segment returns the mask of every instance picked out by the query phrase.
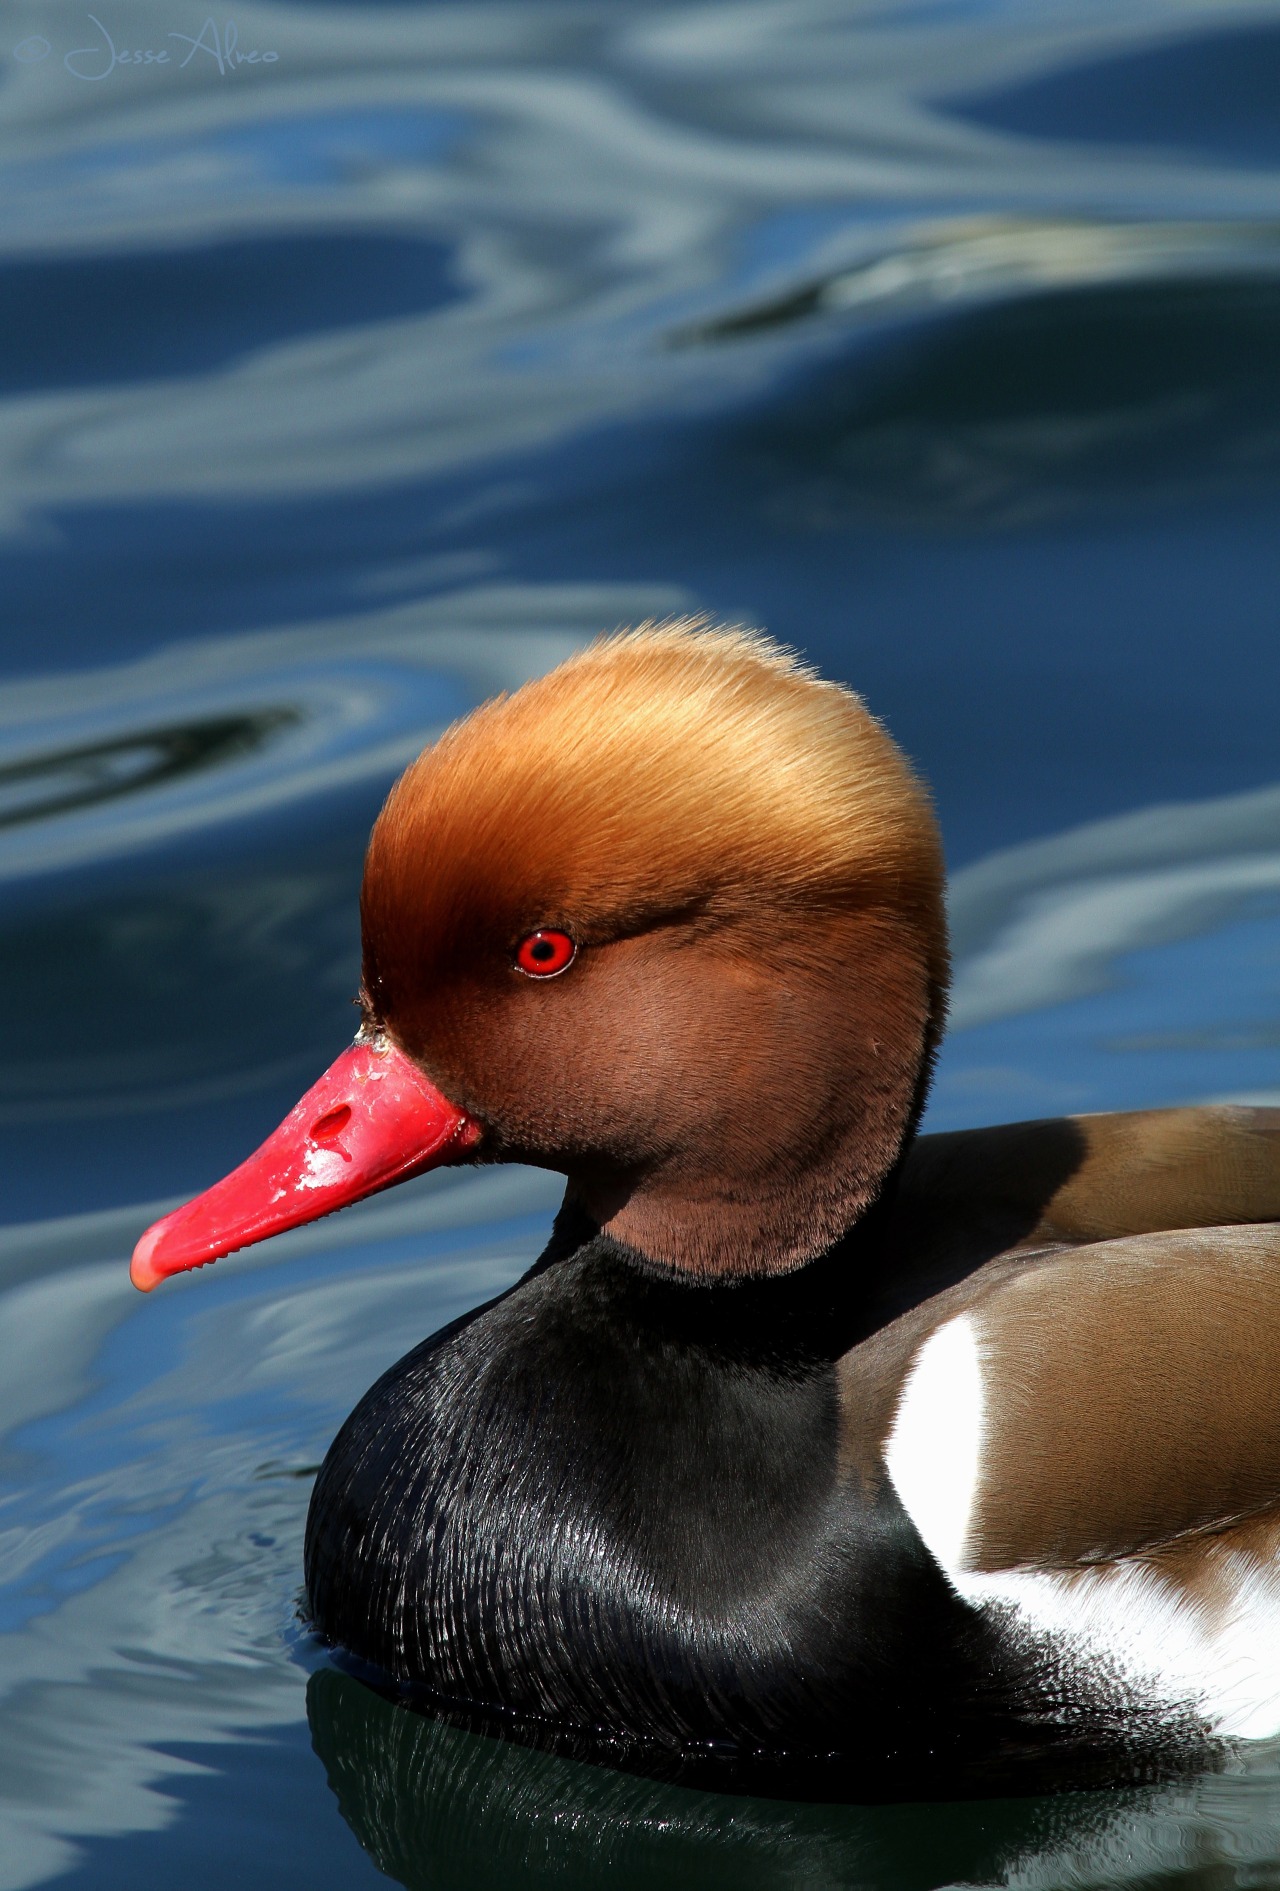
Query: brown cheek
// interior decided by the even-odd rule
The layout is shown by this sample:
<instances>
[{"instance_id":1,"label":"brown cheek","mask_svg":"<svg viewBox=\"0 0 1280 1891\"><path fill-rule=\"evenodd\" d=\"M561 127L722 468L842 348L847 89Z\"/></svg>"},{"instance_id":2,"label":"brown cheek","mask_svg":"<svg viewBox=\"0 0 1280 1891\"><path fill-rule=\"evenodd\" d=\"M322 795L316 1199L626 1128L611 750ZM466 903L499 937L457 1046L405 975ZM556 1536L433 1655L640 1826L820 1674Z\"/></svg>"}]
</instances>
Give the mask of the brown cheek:
<instances>
[{"instance_id":1,"label":"brown cheek","mask_svg":"<svg viewBox=\"0 0 1280 1891\"><path fill-rule=\"evenodd\" d=\"M397 1032L451 1099L480 1118L491 1130L493 1152L505 1156L533 1153L549 1155L581 1148L591 1110L600 1100L583 1094L598 1089L597 1060L609 1061L609 1045L600 1041L607 1024L607 1006L586 954L566 974L541 981L501 968L488 980L452 980L447 996L438 992L430 1008L396 1018Z\"/></svg>"},{"instance_id":2,"label":"brown cheek","mask_svg":"<svg viewBox=\"0 0 1280 1891\"><path fill-rule=\"evenodd\" d=\"M569 1156L606 1151L633 1156L653 1154L653 1124L662 1122L665 1102L688 1050L682 1047L685 1002L651 940L636 939L590 950L559 980L521 982L487 1024L485 1058L493 1094L501 1095L504 1127L527 1148Z\"/></svg>"},{"instance_id":3,"label":"brown cheek","mask_svg":"<svg viewBox=\"0 0 1280 1891\"><path fill-rule=\"evenodd\" d=\"M567 974L543 981L513 975L438 992L430 1008L396 1019L398 1034L452 1099L490 1125L496 1150L553 1159L600 1153L624 1160L650 1160L697 1141L735 1110L735 1095L764 1011L780 1002L768 979L728 962L711 963L697 947L674 948L668 934L658 933L586 950Z\"/></svg>"},{"instance_id":4,"label":"brown cheek","mask_svg":"<svg viewBox=\"0 0 1280 1891\"><path fill-rule=\"evenodd\" d=\"M619 942L590 955L583 976L561 1005L518 1007L531 1029L511 1036L516 1072L537 1071L550 1101L541 1125L544 1135L553 1123L566 1151L607 1154L621 1161L650 1162L683 1153L691 1162L704 1163L707 1144L732 1133L749 1108L761 1048L778 1038L778 1016L789 1008L775 978L709 951L705 944L675 944L666 932Z\"/></svg>"}]
</instances>

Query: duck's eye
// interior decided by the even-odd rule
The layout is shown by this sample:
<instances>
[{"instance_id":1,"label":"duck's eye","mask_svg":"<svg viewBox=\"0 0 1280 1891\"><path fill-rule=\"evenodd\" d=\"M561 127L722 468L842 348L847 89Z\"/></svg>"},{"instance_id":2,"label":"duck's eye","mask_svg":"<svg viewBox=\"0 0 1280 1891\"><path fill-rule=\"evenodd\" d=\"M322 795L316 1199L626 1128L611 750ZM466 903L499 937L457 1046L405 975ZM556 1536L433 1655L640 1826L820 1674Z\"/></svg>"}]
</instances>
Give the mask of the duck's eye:
<instances>
[{"instance_id":1,"label":"duck's eye","mask_svg":"<svg viewBox=\"0 0 1280 1891\"><path fill-rule=\"evenodd\" d=\"M516 949L515 963L522 972L535 977L551 977L563 972L574 960L577 950L576 942L565 932L553 929L541 929L527 936Z\"/></svg>"}]
</instances>

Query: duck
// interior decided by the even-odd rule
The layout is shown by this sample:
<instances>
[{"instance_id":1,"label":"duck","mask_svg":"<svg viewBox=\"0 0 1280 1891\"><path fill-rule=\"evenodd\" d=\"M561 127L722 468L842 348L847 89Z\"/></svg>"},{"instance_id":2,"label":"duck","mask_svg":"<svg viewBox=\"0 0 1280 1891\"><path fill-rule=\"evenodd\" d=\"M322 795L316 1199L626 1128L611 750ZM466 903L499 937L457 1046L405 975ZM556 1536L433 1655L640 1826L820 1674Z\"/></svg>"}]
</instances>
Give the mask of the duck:
<instances>
[{"instance_id":1,"label":"duck","mask_svg":"<svg viewBox=\"0 0 1280 1891\"><path fill-rule=\"evenodd\" d=\"M1209 1106L1052 1119L935 1134L918 1129L945 1020L948 968L943 845L926 786L860 697L757 632L681 619L612 634L456 722L400 776L371 831L362 887L359 1034L254 1155L142 1236L130 1267L141 1290L437 1166L518 1162L562 1173L567 1185L547 1246L516 1285L419 1343L377 1381L339 1430L313 1487L303 1557L308 1620L335 1660L397 1701L599 1763L736 1792L847 1801L1038 1792L1139 1782L1213 1764L1280 1724L1280 1109Z\"/></svg>"}]
</instances>

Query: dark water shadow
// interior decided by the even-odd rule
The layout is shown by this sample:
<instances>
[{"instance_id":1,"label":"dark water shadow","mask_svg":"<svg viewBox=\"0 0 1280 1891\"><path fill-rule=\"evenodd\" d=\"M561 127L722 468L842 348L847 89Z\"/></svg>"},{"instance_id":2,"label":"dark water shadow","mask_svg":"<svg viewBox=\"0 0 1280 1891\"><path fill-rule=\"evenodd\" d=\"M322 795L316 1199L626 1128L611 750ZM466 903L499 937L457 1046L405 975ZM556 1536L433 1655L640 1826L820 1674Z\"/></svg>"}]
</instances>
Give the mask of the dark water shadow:
<instances>
[{"instance_id":1,"label":"dark water shadow","mask_svg":"<svg viewBox=\"0 0 1280 1891\"><path fill-rule=\"evenodd\" d=\"M752 476L773 519L791 529L832 530L878 514L922 527L1043 523L1076 512L1127 509L1158 499L1273 481L1280 466L1280 284L1266 278L1227 278L1034 295L910 329L827 360L778 393L766 408L726 427L724 454Z\"/></svg>"},{"instance_id":2,"label":"dark water shadow","mask_svg":"<svg viewBox=\"0 0 1280 1891\"><path fill-rule=\"evenodd\" d=\"M685 1885L741 1891L762 1887L882 1886L911 1891L957 1882L990 1882L1046 1853L1099 1839L1152 1802L1152 1790L940 1805L832 1806L735 1797L661 1784L466 1732L390 1703L348 1675L324 1668L311 1677L306 1698L313 1743L344 1818L379 1869L413 1891L484 1891L512 1885Z\"/></svg>"},{"instance_id":3,"label":"dark water shadow","mask_svg":"<svg viewBox=\"0 0 1280 1891\"><path fill-rule=\"evenodd\" d=\"M139 886L77 909L37 910L0 928L0 978L23 995L0 1054L0 1121L58 1121L135 1109L164 1109L208 1091L228 1099L260 1086L282 1062L307 1070L325 1024L347 1035L358 972L357 859L348 873L312 857L277 871L203 872L156 887ZM59 1021L51 1042L48 1019Z\"/></svg>"},{"instance_id":4,"label":"dark water shadow","mask_svg":"<svg viewBox=\"0 0 1280 1891\"><path fill-rule=\"evenodd\" d=\"M362 231L275 233L182 248L11 259L0 265L0 329L6 340L0 359L0 396L46 388L111 384L211 371L252 352L287 339L427 313L459 299L463 292L451 273L452 246L439 241Z\"/></svg>"},{"instance_id":5,"label":"dark water shadow","mask_svg":"<svg viewBox=\"0 0 1280 1891\"><path fill-rule=\"evenodd\" d=\"M1126 146L1155 146L1250 164L1270 165L1280 156L1280 27L1270 23L1182 34L1161 44L1122 51L1107 58L1083 60L1004 88L934 102L949 114L1023 137Z\"/></svg>"}]
</instances>

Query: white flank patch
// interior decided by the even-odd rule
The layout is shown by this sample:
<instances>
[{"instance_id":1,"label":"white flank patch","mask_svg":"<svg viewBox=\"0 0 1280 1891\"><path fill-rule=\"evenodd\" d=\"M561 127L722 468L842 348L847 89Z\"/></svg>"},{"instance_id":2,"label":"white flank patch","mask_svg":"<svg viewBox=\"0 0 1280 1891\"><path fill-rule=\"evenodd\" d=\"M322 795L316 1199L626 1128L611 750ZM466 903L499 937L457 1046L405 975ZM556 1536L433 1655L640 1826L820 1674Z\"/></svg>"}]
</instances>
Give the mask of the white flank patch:
<instances>
[{"instance_id":1,"label":"white flank patch","mask_svg":"<svg viewBox=\"0 0 1280 1891\"><path fill-rule=\"evenodd\" d=\"M1120 1674L1155 1701L1194 1704L1221 1736L1250 1739L1272 1738L1280 1731L1280 1569L1242 1556L1225 1558L1218 1572L1221 1582L1220 1601L1202 1602L1145 1564L1128 1561L1087 1569L1071 1576L1024 1569L992 1574L960 1573L955 1584L967 1601L1010 1604L1030 1631L1051 1636L1084 1673L1096 1663Z\"/></svg>"},{"instance_id":2,"label":"white flank patch","mask_svg":"<svg viewBox=\"0 0 1280 1891\"><path fill-rule=\"evenodd\" d=\"M1173 1712L1193 1705L1224 1738L1261 1739L1280 1736L1280 1563L1260 1564L1255 1558L1206 1541L1205 1553L1214 1563L1207 1599L1194 1596L1148 1564L1131 1559L1066 1573L1022 1568L986 1574L969 1568L966 1552L981 1471L984 1436L983 1372L978 1327L969 1315L959 1315L940 1328L923 1343L905 1379L883 1457L895 1488L923 1541L960 1595L974 1606L1004 1605L1031 1635L1049 1637L1085 1682L1091 1671L1122 1677L1154 1705L1164 1700Z\"/></svg>"},{"instance_id":3,"label":"white flank patch","mask_svg":"<svg viewBox=\"0 0 1280 1891\"><path fill-rule=\"evenodd\" d=\"M983 1422L983 1385L976 1330L969 1315L960 1315L939 1328L921 1347L904 1382L894 1423L885 1446L885 1463L900 1499L929 1550L954 1582L962 1566L980 1468Z\"/></svg>"}]
</instances>

